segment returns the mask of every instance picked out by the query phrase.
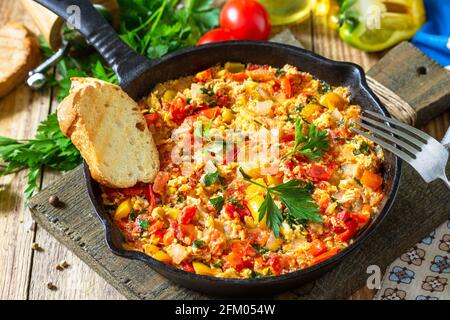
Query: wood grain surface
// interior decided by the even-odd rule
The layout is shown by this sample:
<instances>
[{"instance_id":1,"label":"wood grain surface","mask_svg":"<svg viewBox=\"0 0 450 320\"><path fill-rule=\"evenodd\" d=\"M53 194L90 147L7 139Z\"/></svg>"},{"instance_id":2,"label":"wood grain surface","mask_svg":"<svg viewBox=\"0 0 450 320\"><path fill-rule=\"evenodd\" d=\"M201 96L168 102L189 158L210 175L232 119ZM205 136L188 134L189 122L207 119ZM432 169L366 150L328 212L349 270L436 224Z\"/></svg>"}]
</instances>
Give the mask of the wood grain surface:
<instances>
[{"instance_id":1,"label":"wood grain surface","mask_svg":"<svg viewBox=\"0 0 450 320\"><path fill-rule=\"evenodd\" d=\"M24 172L16 175L0 178L0 271L0 300L9 299L119 299L124 297L84 263L51 236L38 224L37 228L32 228L32 220L22 194L26 181ZM47 116L49 112L55 108L56 104L50 91L34 92L22 85L5 98L0 99L0 134L20 138L27 138L33 136L39 122ZM383 55L379 54L366 54L350 47L341 41L335 33L324 26L324 19L316 17L300 24L290 26L297 38L305 47L332 59L350 61L358 64L368 71ZM26 14L19 1L9 0L1 0L0 5L0 26L11 20L24 22L32 31L37 32L37 28ZM449 111L426 124L423 129L436 138L441 139L450 123ZM41 185L46 186L60 176L50 172L44 172ZM367 299L372 297L372 293L364 288L351 297L357 299ZM70 265L66 271L58 271L54 268L61 260L66 260ZM34 241L39 243L43 251L35 252L30 249ZM47 282L53 282L58 288L55 292L47 289ZM274 33L279 32L283 28L275 28ZM162 280L156 280L155 285L159 285Z\"/></svg>"}]
</instances>

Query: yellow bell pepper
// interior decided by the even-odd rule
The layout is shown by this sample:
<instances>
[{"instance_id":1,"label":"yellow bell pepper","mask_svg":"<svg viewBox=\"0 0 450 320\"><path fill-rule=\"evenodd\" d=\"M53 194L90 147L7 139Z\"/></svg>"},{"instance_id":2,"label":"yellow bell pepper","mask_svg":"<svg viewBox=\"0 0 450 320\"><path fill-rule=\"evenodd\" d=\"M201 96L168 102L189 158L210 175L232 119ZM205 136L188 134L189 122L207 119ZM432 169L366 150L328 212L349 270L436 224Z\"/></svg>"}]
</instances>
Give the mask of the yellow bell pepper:
<instances>
[{"instance_id":1,"label":"yellow bell pepper","mask_svg":"<svg viewBox=\"0 0 450 320\"><path fill-rule=\"evenodd\" d=\"M221 270L211 268L208 266L200 262L194 261L193 264L192 262L195 273L197 274L209 276L216 276L220 271Z\"/></svg>"},{"instance_id":2,"label":"yellow bell pepper","mask_svg":"<svg viewBox=\"0 0 450 320\"><path fill-rule=\"evenodd\" d=\"M177 92L175 90L169 89L167 90L166 90L163 96L163 99L168 102L170 102L174 99L177 94Z\"/></svg>"},{"instance_id":3,"label":"yellow bell pepper","mask_svg":"<svg viewBox=\"0 0 450 320\"><path fill-rule=\"evenodd\" d=\"M303 118L309 122L311 122L314 120L314 116L321 108L321 106L317 104L313 103L308 103L301 111L301 115Z\"/></svg>"},{"instance_id":4,"label":"yellow bell pepper","mask_svg":"<svg viewBox=\"0 0 450 320\"><path fill-rule=\"evenodd\" d=\"M222 117L224 122L228 124L235 118L235 116L232 111L228 108L223 108Z\"/></svg>"},{"instance_id":5,"label":"yellow bell pepper","mask_svg":"<svg viewBox=\"0 0 450 320\"><path fill-rule=\"evenodd\" d=\"M114 215L114 219L117 220L119 220L128 217L128 216L132 210L132 206L131 199L127 199L121 203L120 204L117 208Z\"/></svg>"},{"instance_id":6,"label":"yellow bell pepper","mask_svg":"<svg viewBox=\"0 0 450 320\"><path fill-rule=\"evenodd\" d=\"M165 214L174 220L177 220L178 216L180 212L181 211L175 208L168 207L164 207Z\"/></svg>"},{"instance_id":7,"label":"yellow bell pepper","mask_svg":"<svg viewBox=\"0 0 450 320\"><path fill-rule=\"evenodd\" d=\"M143 245L144 252L147 254L152 255L156 254L156 253L161 250L155 245L151 244L147 244Z\"/></svg>"},{"instance_id":8,"label":"yellow bell pepper","mask_svg":"<svg viewBox=\"0 0 450 320\"><path fill-rule=\"evenodd\" d=\"M168 254L161 250L158 251L152 255L153 258L164 263L169 264L173 261L172 260Z\"/></svg>"},{"instance_id":9,"label":"yellow bell pepper","mask_svg":"<svg viewBox=\"0 0 450 320\"><path fill-rule=\"evenodd\" d=\"M283 183L283 177L281 176L267 175L266 177L267 185L270 186L275 186Z\"/></svg>"},{"instance_id":10,"label":"yellow bell pepper","mask_svg":"<svg viewBox=\"0 0 450 320\"><path fill-rule=\"evenodd\" d=\"M259 223L259 226L264 227L266 226L266 217L259 221L259 213L258 211L260 207L264 200L265 193L265 189L253 184L249 185L245 192L246 196L247 206L252 215L254 221ZM263 179L260 178L255 180L258 183L265 186L266 185Z\"/></svg>"},{"instance_id":11,"label":"yellow bell pepper","mask_svg":"<svg viewBox=\"0 0 450 320\"><path fill-rule=\"evenodd\" d=\"M334 92L329 92L321 97L319 103L320 101L320 104L326 107L331 110L334 110L336 107L338 110L342 110L346 107L347 103L347 102L343 97L339 95Z\"/></svg>"}]
</instances>

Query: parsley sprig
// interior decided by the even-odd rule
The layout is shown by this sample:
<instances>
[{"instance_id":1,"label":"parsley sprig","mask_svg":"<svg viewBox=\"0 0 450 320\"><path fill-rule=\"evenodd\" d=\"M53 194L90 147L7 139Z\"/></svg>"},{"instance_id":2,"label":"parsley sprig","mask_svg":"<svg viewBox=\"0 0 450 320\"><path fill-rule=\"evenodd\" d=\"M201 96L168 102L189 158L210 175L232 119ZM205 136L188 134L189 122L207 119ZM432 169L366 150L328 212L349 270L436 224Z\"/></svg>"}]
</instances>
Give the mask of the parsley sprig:
<instances>
[{"instance_id":1,"label":"parsley sprig","mask_svg":"<svg viewBox=\"0 0 450 320\"><path fill-rule=\"evenodd\" d=\"M25 196L29 199L38 187L38 180L44 166L60 171L65 171L72 170L81 163L81 157L78 151L72 144L69 138L65 137L59 129L56 114L51 114L47 120L42 122L38 128L35 138L28 140L17 140L0 136L0 159L6 164L0 167L0 176L12 174L28 168L28 184L25 190Z\"/></svg>"},{"instance_id":2,"label":"parsley sprig","mask_svg":"<svg viewBox=\"0 0 450 320\"><path fill-rule=\"evenodd\" d=\"M312 200L311 194L313 191L313 186L302 181L298 180L292 180L276 186L270 187L265 186L253 180L240 167L240 171L245 181L258 186L266 190L266 196L258 211L259 215L258 220L261 221L266 216L266 224L268 228L272 230L275 236L279 237L280 226L285 218L276 204L273 197L276 197L286 206L288 218L292 221L300 222L304 221L323 222L323 219L319 213L318 207Z\"/></svg>"},{"instance_id":3,"label":"parsley sprig","mask_svg":"<svg viewBox=\"0 0 450 320\"><path fill-rule=\"evenodd\" d=\"M304 134L302 121L298 118L295 124L295 143L293 149L282 157L281 159L284 159L294 154L300 154L305 156L312 160L316 161L320 159L323 155L324 151L328 151L330 148L328 133L324 130L319 130L315 125L311 124L307 125L308 127L308 134L306 135Z\"/></svg>"}]
</instances>

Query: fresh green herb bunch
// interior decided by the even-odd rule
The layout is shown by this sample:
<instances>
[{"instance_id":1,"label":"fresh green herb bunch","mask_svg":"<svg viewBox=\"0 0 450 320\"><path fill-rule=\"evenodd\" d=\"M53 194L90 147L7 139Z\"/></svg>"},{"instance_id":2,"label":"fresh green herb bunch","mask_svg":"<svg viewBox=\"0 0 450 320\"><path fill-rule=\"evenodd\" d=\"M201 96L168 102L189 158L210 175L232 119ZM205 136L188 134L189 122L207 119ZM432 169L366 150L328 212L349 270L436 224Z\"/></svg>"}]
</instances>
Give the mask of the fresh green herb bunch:
<instances>
[{"instance_id":1,"label":"fresh green herb bunch","mask_svg":"<svg viewBox=\"0 0 450 320\"><path fill-rule=\"evenodd\" d=\"M24 169L29 169L28 176L28 184L25 190L26 197L29 198L39 186L38 181L44 166L59 171L66 171L71 170L80 164L82 160L78 151L72 144L70 140L60 132L56 114L51 114L47 120L42 122L38 128L37 133L34 139L22 141L0 136L0 159L6 164L0 168L0 176L2 176L15 173Z\"/></svg>"}]
</instances>

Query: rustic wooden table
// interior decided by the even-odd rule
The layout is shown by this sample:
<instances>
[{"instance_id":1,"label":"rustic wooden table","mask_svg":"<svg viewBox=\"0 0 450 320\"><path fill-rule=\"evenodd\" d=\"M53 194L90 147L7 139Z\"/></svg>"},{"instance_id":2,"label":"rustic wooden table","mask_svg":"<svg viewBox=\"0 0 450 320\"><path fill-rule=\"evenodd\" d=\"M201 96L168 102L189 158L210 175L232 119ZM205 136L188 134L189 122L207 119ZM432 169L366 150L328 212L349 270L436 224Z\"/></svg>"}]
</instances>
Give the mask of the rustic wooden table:
<instances>
[{"instance_id":1,"label":"rustic wooden table","mask_svg":"<svg viewBox=\"0 0 450 320\"><path fill-rule=\"evenodd\" d=\"M29 211L26 207L22 192L26 183L26 173L22 172L16 175L0 178L0 300L15 299L122 299L125 298L38 225L33 224ZM34 92L23 85L6 97L0 100L0 135L22 138L31 138L35 133L39 122L46 118L49 113L54 112L57 103L51 90ZM301 24L290 26L295 35L304 47L332 59L349 61L360 64L366 71L381 58L382 54L367 54L352 48L342 42L334 32L325 27L323 19L315 17ZM11 20L24 22L31 30L38 32L30 17L26 15L19 1L5 0L0 2L0 26ZM450 111L429 123L422 129L438 139L442 138L450 123ZM56 180L59 174L47 170L41 177L42 188ZM355 299L370 299L374 293L363 288L350 298ZM54 268L63 259L71 265L68 269L62 272ZM47 288L47 282L58 283L58 290L51 291ZM37 242L44 250L36 252L31 249L32 242ZM276 28L275 33L282 29Z\"/></svg>"}]
</instances>

